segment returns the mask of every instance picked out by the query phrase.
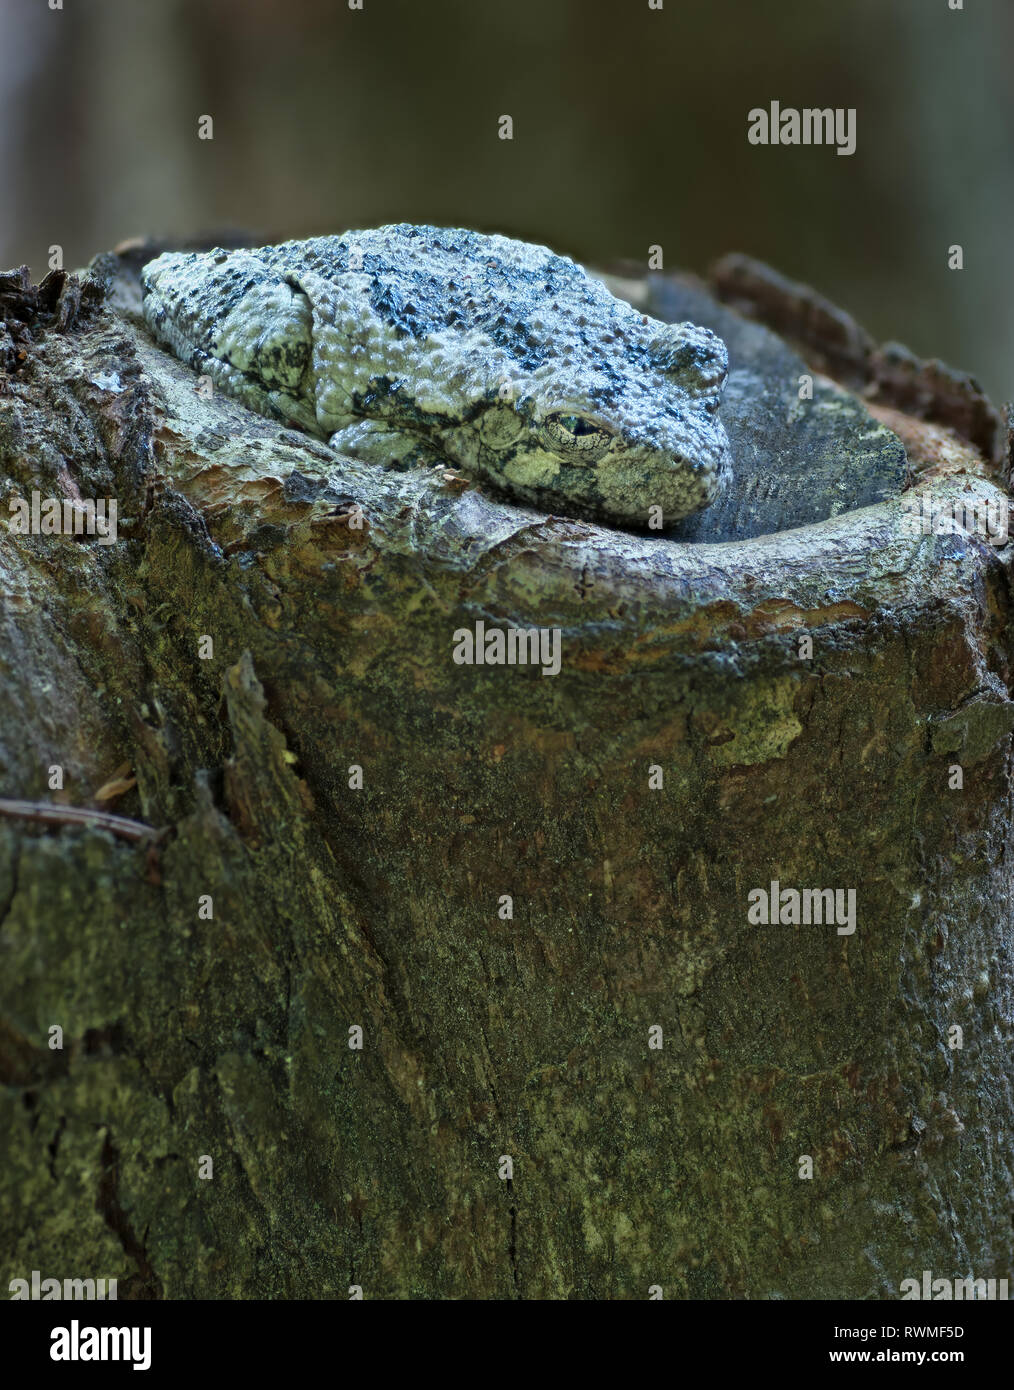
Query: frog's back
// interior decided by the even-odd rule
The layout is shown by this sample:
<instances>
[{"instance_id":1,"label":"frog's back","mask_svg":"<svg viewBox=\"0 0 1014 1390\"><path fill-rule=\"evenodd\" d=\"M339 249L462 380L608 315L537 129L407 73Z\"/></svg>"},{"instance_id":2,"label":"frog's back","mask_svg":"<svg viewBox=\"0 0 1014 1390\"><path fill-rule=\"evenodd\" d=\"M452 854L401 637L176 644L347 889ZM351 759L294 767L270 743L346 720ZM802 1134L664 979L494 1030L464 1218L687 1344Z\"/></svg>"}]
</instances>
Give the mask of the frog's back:
<instances>
[{"instance_id":1,"label":"frog's back","mask_svg":"<svg viewBox=\"0 0 1014 1390\"><path fill-rule=\"evenodd\" d=\"M571 260L538 245L462 229L400 224L284 243L257 253L289 276L297 268L364 295L376 315L400 337L422 339L434 333L479 331L529 371L559 355L562 339L594 353L606 322L636 316Z\"/></svg>"}]
</instances>

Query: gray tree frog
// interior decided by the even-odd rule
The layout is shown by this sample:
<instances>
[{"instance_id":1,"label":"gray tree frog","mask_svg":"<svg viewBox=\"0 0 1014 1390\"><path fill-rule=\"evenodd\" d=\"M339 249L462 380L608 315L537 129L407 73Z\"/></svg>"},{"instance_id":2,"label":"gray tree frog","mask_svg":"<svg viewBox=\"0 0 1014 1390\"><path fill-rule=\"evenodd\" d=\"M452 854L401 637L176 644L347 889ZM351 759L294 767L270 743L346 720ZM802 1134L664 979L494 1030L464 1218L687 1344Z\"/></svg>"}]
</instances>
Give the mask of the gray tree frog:
<instances>
[{"instance_id":1,"label":"gray tree frog","mask_svg":"<svg viewBox=\"0 0 1014 1390\"><path fill-rule=\"evenodd\" d=\"M636 526L646 526L656 506L665 526L702 509L714 499L730 472L729 444L717 411L729 368L725 343L704 327L651 320L617 298L573 261L536 244L465 230L403 224L246 250L162 254L143 270L144 316L155 337L220 388L262 414L293 422L343 452L388 468L440 462L540 509Z\"/></svg>"}]
</instances>

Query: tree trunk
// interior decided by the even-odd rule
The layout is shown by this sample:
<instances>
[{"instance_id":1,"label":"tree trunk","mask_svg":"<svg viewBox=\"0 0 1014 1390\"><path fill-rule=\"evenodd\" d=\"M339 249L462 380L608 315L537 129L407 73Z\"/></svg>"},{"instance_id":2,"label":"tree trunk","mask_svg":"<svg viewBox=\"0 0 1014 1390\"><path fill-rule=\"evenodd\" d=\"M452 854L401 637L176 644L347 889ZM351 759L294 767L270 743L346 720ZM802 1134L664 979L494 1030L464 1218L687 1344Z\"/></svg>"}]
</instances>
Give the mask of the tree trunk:
<instances>
[{"instance_id":1,"label":"tree trunk","mask_svg":"<svg viewBox=\"0 0 1014 1390\"><path fill-rule=\"evenodd\" d=\"M507 505L445 472L384 473L196 389L196 377L153 345L138 318L138 247L99 260L84 283L0 281L0 456L9 500L116 498L118 540L1 531L0 840L0 1275L117 1278L122 1297L467 1298L849 1298L898 1297L908 1277L1010 1277L1014 1236L1012 1044L1010 550L996 533L919 533L904 506L1003 508L1006 478L994 413L971 382L869 343L842 313L740 261L717 268L712 289L679 279L616 282L651 313L717 325L731 347L727 418L738 474L728 499L677 533L636 535ZM458 663L478 624L560 632L561 667ZM815 889L827 920L793 921L793 892ZM83 825L52 806L102 809ZM768 316L793 347L738 311Z\"/></svg>"}]
</instances>

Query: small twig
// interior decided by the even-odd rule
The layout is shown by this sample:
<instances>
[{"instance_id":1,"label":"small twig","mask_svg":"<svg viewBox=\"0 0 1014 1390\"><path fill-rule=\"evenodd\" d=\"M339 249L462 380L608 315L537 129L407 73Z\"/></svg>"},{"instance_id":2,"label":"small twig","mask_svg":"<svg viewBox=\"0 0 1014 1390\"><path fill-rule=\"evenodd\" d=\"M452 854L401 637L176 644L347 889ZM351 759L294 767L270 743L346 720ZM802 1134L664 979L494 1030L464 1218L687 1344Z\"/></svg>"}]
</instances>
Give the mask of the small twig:
<instances>
[{"instance_id":1,"label":"small twig","mask_svg":"<svg viewBox=\"0 0 1014 1390\"><path fill-rule=\"evenodd\" d=\"M107 830L114 835L127 840L137 842L148 839L159 840L168 833L168 827L159 830L141 822L107 812L80 807L66 806L45 802L0 798L0 815L52 824L90 825Z\"/></svg>"}]
</instances>

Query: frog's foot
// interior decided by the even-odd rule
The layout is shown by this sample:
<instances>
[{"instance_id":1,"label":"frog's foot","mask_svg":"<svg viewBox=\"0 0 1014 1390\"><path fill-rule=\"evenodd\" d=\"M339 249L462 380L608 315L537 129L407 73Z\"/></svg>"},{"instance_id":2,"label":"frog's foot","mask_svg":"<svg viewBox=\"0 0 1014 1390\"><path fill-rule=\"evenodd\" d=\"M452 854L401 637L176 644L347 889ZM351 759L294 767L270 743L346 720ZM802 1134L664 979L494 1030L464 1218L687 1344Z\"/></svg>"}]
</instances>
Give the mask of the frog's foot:
<instances>
[{"instance_id":1,"label":"frog's foot","mask_svg":"<svg viewBox=\"0 0 1014 1390\"><path fill-rule=\"evenodd\" d=\"M330 434L329 444L336 451L385 469L404 471L414 467L449 466L447 458L425 440L405 429L395 429L382 420L359 419Z\"/></svg>"}]
</instances>

